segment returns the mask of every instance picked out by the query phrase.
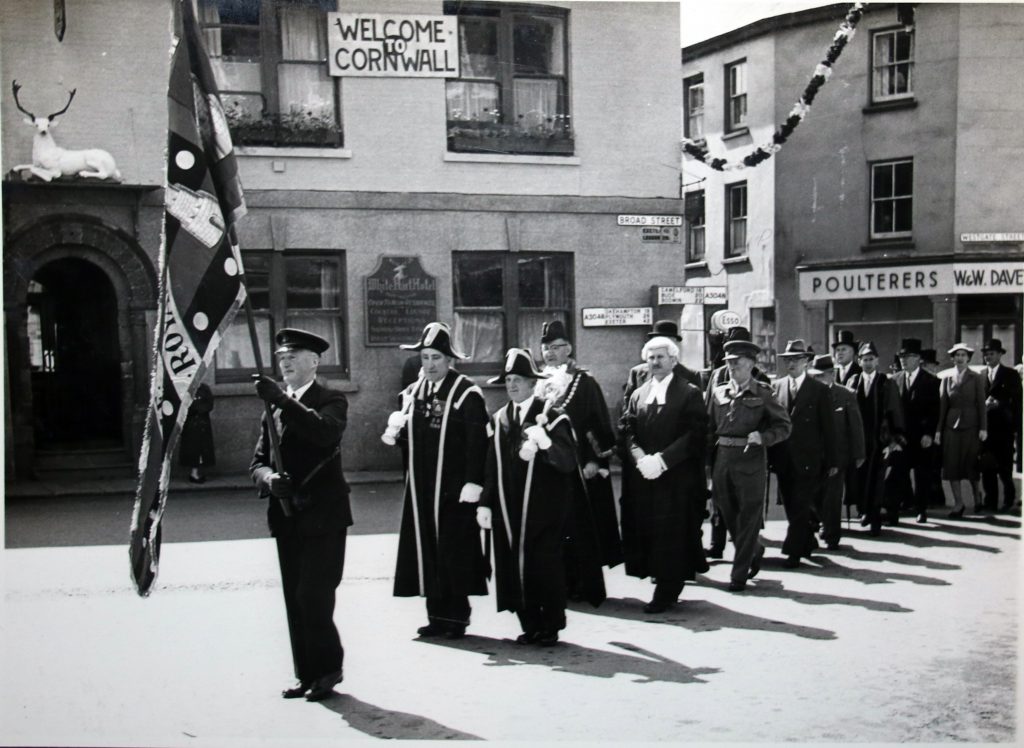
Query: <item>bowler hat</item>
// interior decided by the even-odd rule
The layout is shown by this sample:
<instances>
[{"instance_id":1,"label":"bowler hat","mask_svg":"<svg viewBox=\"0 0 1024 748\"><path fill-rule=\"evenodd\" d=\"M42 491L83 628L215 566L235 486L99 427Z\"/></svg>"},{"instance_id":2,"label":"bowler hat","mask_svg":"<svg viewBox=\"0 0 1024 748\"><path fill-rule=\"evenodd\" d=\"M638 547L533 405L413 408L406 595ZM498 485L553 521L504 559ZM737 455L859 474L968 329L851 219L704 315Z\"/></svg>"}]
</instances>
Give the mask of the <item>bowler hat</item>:
<instances>
[{"instance_id":1,"label":"bowler hat","mask_svg":"<svg viewBox=\"0 0 1024 748\"><path fill-rule=\"evenodd\" d=\"M401 344L400 349L419 351L428 348L436 350L449 357L461 359L468 359L466 355L455 350L452 345L451 331L448 325L440 322L431 322L424 329L418 342L414 344Z\"/></svg>"},{"instance_id":2,"label":"bowler hat","mask_svg":"<svg viewBox=\"0 0 1024 748\"><path fill-rule=\"evenodd\" d=\"M743 357L756 361L758 355L761 351L761 348L751 341L739 340L733 340L725 343L724 348L725 356L725 360L732 360Z\"/></svg>"},{"instance_id":3,"label":"bowler hat","mask_svg":"<svg viewBox=\"0 0 1024 748\"><path fill-rule=\"evenodd\" d=\"M274 353L279 353L290 350L308 350L320 355L330 347L329 342L322 337L311 332L294 328L281 328L274 337L278 347Z\"/></svg>"},{"instance_id":4,"label":"bowler hat","mask_svg":"<svg viewBox=\"0 0 1024 748\"><path fill-rule=\"evenodd\" d=\"M838 345L850 345L856 352L860 347L860 343L856 339L854 332L849 330L841 330L837 333L835 341L832 344L833 351Z\"/></svg>"},{"instance_id":5,"label":"bowler hat","mask_svg":"<svg viewBox=\"0 0 1024 748\"><path fill-rule=\"evenodd\" d=\"M785 350L777 354L777 358L800 357L805 357L810 358L813 354L813 349L808 346L803 339L796 339L787 341Z\"/></svg>"},{"instance_id":6,"label":"bowler hat","mask_svg":"<svg viewBox=\"0 0 1024 748\"><path fill-rule=\"evenodd\" d=\"M812 364L807 371L813 375L823 374L832 371L835 367L833 359L829 354L823 354L814 357Z\"/></svg>"},{"instance_id":7,"label":"bowler hat","mask_svg":"<svg viewBox=\"0 0 1024 748\"><path fill-rule=\"evenodd\" d=\"M668 319L655 322L651 330L647 335L648 340L655 337L669 337L681 342L682 338L679 334L677 323Z\"/></svg>"},{"instance_id":8,"label":"bowler hat","mask_svg":"<svg viewBox=\"0 0 1024 748\"><path fill-rule=\"evenodd\" d=\"M860 357L867 355L879 356L877 349L872 341L865 341L859 348L857 352L857 356Z\"/></svg>"},{"instance_id":9,"label":"bowler hat","mask_svg":"<svg viewBox=\"0 0 1024 748\"><path fill-rule=\"evenodd\" d=\"M513 374L533 379L548 378L549 375L538 370L535 365L532 355L529 351L519 348L512 348L507 351L503 370L501 374L488 380L490 384L504 383L507 376Z\"/></svg>"},{"instance_id":10,"label":"bowler hat","mask_svg":"<svg viewBox=\"0 0 1024 748\"><path fill-rule=\"evenodd\" d=\"M898 356L913 355L921 356L922 350L922 342L920 339L912 338L908 338L902 340L900 349L897 354Z\"/></svg>"},{"instance_id":11,"label":"bowler hat","mask_svg":"<svg viewBox=\"0 0 1024 748\"><path fill-rule=\"evenodd\" d=\"M992 338L983 345L981 349L982 352L995 351L1005 355L1006 350L1004 349L1000 339Z\"/></svg>"},{"instance_id":12,"label":"bowler hat","mask_svg":"<svg viewBox=\"0 0 1024 748\"><path fill-rule=\"evenodd\" d=\"M555 320L543 323L542 334L540 340L541 344L549 343L555 340L560 339L564 340L568 342L570 339L564 324L561 320Z\"/></svg>"},{"instance_id":13,"label":"bowler hat","mask_svg":"<svg viewBox=\"0 0 1024 748\"><path fill-rule=\"evenodd\" d=\"M938 365L937 357L937 353L935 349L923 349L921 353L922 363Z\"/></svg>"},{"instance_id":14,"label":"bowler hat","mask_svg":"<svg viewBox=\"0 0 1024 748\"><path fill-rule=\"evenodd\" d=\"M973 355L974 350L962 342L958 342L953 345L947 352L950 356L961 350L966 352L970 355Z\"/></svg>"},{"instance_id":15,"label":"bowler hat","mask_svg":"<svg viewBox=\"0 0 1024 748\"><path fill-rule=\"evenodd\" d=\"M742 341L751 342L752 338L749 329L743 326L738 325L730 327L725 334L725 341Z\"/></svg>"}]
</instances>

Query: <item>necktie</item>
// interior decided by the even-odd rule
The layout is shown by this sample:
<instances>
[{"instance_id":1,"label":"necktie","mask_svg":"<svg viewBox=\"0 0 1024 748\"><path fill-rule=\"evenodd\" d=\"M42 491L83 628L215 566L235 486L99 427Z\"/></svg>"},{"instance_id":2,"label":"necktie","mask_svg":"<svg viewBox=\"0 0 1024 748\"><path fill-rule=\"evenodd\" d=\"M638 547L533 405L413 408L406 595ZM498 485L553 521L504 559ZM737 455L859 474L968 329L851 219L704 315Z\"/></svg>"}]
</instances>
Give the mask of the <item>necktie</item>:
<instances>
[{"instance_id":1,"label":"necktie","mask_svg":"<svg viewBox=\"0 0 1024 748\"><path fill-rule=\"evenodd\" d=\"M518 432L520 425L520 417L519 408L517 405L513 405L512 412L511 426L511 430Z\"/></svg>"},{"instance_id":2,"label":"necktie","mask_svg":"<svg viewBox=\"0 0 1024 748\"><path fill-rule=\"evenodd\" d=\"M797 393L797 389L796 382L793 378L789 378L789 389L788 408L791 413L793 410Z\"/></svg>"},{"instance_id":3,"label":"necktie","mask_svg":"<svg viewBox=\"0 0 1024 748\"><path fill-rule=\"evenodd\" d=\"M990 383L994 383L995 374L996 370L993 368L989 368L989 379Z\"/></svg>"}]
</instances>

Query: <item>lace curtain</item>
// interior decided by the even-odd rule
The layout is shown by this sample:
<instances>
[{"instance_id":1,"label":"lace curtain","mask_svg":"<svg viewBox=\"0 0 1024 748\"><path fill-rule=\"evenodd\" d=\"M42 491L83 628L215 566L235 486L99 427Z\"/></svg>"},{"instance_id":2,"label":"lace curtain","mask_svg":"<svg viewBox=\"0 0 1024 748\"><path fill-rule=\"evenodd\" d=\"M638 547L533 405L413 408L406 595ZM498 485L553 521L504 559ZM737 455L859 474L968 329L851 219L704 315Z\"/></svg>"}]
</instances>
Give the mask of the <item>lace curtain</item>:
<instances>
[{"instance_id":1,"label":"lace curtain","mask_svg":"<svg viewBox=\"0 0 1024 748\"><path fill-rule=\"evenodd\" d=\"M309 116L333 118L334 106L333 83L326 74L326 69L322 62L325 56L321 41L321 14L317 8L282 6L279 11L279 21L281 36L282 62L278 67L279 100L281 114L303 113Z\"/></svg>"}]
</instances>

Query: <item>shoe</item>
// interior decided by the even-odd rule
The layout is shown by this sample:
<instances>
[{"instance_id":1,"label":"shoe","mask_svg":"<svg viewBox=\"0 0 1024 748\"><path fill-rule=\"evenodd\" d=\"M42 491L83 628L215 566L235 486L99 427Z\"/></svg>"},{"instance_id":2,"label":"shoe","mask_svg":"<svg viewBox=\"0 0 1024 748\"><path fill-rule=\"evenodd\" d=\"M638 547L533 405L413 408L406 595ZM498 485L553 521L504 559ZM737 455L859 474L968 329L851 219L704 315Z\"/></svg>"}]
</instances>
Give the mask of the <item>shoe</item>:
<instances>
[{"instance_id":1,"label":"shoe","mask_svg":"<svg viewBox=\"0 0 1024 748\"><path fill-rule=\"evenodd\" d=\"M707 548L706 554L708 558L713 559L723 559L724 549L719 548L715 547Z\"/></svg>"},{"instance_id":2,"label":"shoe","mask_svg":"<svg viewBox=\"0 0 1024 748\"><path fill-rule=\"evenodd\" d=\"M309 684L299 681L294 686L282 690L281 694L284 699L294 699L303 697L310 688Z\"/></svg>"},{"instance_id":3,"label":"shoe","mask_svg":"<svg viewBox=\"0 0 1024 748\"><path fill-rule=\"evenodd\" d=\"M784 568L792 569L796 568L800 566L800 556L788 556L783 563Z\"/></svg>"},{"instance_id":4,"label":"shoe","mask_svg":"<svg viewBox=\"0 0 1024 748\"><path fill-rule=\"evenodd\" d=\"M188 481L195 484L202 484L206 482L206 478L202 476L197 477L190 475L188 477Z\"/></svg>"},{"instance_id":5,"label":"shoe","mask_svg":"<svg viewBox=\"0 0 1024 748\"><path fill-rule=\"evenodd\" d=\"M459 639L465 636L465 626L454 626L444 631L444 638L452 640Z\"/></svg>"},{"instance_id":6,"label":"shoe","mask_svg":"<svg viewBox=\"0 0 1024 748\"><path fill-rule=\"evenodd\" d=\"M740 592L744 590L746 586L746 582L731 581L728 586L728 591L733 592Z\"/></svg>"},{"instance_id":7,"label":"shoe","mask_svg":"<svg viewBox=\"0 0 1024 748\"><path fill-rule=\"evenodd\" d=\"M319 678L314 681L309 691L306 695L306 700L312 702L324 700L334 695L333 687L343 680L342 670L339 670Z\"/></svg>"},{"instance_id":8,"label":"shoe","mask_svg":"<svg viewBox=\"0 0 1024 748\"><path fill-rule=\"evenodd\" d=\"M927 523L928 519L926 513L922 513L918 514L916 520L917 523L922 524Z\"/></svg>"},{"instance_id":9,"label":"shoe","mask_svg":"<svg viewBox=\"0 0 1024 748\"><path fill-rule=\"evenodd\" d=\"M952 519L958 519L963 517L966 509L966 507L962 505L959 509L955 509L949 512L947 516Z\"/></svg>"},{"instance_id":10,"label":"shoe","mask_svg":"<svg viewBox=\"0 0 1024 748\"><path fill-rule=\"evenodd\" d=\"M644 605L643 610L645 613L652 614L661 613L666 611L676 603L673 601L671 602L659 600L652 600L652 601Z\"/></svg>"},{"instance_id":11,"label":"shoe","mask_svg":"<svg viewBox=\"0 0 1024 748\"><path fill-rule=\"evenodd\" d=\"M446 629L433 623L428 624L417 629L417 634L422 637L436 637L444 635L446 633Z\"/></svg>"},{"instance_id":12,"label":"shoe","mask_svg":"<svg viewBox=\"0 0 1024 748\"><path fill-rule=\"evenodd\" d=\"M869 529L869 535L873 537L878 537L881 533L881 523L880 522L876 523L872 523Z\"/></svg>"},{"instance_id":13,"label":"shoe","mask_svg":"<svg viewBox=\"0 0 1024 748\"><path fill-rule=\"evenodd\" d=\"M839 546L839 540L826 540L826 549L831 550L836 550Z\"/></svg>"},{"instance_id":14,"label":"shoe","mask_svg":"<svg viewBox=\"0 0 1024 748\"><path fill-rule=\"evenodd\" d=\"M756 555L751 564L747 577L749 579L753 579L759 573L764 553L763 547L760 553Z\"/></svg>"},{"instance_id":15,"label":"shoe","mask_svg":"<svg viewBox=\"0 0 1024 748\"><path fill-rule=\"evenodd\" d=\"M537 632L525 632L517 636L516 640L515 640L517 644L524 645L534 644L537 639Z\"/></svg>"},{"instance_id":16,"label":"shoe","mask_svg":"<svg viewBox=\"0 0 1024 748\"><path fill-rule=\"evenodd\" d=\"M865 527L870 524L870 520L867 514L862 514L858 519L860 526Z\"/></svg>"},{"instance_id":17,"label":"shoe","mask_svg":"<svg viewBox=\"0 0 1024 748\"><path fill-rule=\"evenodd\" d=\"M550 647L554 646L558 643L559 639L557 632L541 632L536 636L535 643L538 645L544 647Z\"/></svg>"}]
</instances>

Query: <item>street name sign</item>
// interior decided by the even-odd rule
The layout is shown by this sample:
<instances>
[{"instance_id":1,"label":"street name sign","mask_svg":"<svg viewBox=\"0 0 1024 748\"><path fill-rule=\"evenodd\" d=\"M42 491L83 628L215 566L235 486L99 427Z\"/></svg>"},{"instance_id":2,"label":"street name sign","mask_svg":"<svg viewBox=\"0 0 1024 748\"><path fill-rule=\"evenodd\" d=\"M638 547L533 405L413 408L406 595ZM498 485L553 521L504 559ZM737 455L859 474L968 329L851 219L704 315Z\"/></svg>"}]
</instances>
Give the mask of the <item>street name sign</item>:
<instances>
[{"instance_id":1,"label":"street name sign","mask_svg":"<svg viewBox=\"0 0 1024 748\"><path fill-rule=\"evenodd\" d=\"M641 325L648 326L652 325L653 315L652 307L621 307L617 308L583 308L583 327L639 326Z\"/></svg>"}]
</instances>

